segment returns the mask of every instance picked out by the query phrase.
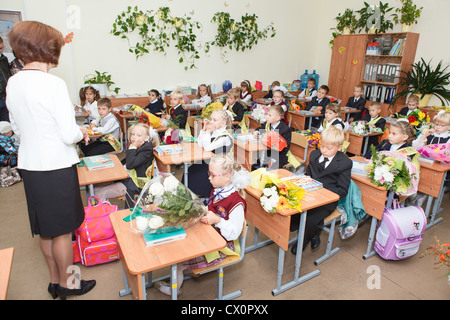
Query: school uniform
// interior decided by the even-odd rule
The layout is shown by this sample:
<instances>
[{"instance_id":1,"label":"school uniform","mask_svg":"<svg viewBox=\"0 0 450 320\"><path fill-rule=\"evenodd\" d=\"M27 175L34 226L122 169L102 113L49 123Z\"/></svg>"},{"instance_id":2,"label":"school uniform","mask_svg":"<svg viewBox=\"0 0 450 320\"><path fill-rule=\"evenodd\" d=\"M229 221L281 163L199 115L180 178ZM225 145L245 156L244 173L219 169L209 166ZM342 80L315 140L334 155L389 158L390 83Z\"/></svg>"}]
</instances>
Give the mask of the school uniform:
<instances>
[{"instance_id":1,"label":"school uniform","mask_svg":"<svg viewBox=\"0 0 450 320\"><path fill-rule=\"evenodd\" d=\"M217 155L222 154L232 154L234 143L232 137L225 126L209 133L203 130L200 133L198 137L198 145L203 148L203 150L212 152ZM207 197L211 194L212 186L208 180L209 160L193 164L188 169L188 188L200 197ZM184 174L182 178L182 183L184 183Z\"/></svg>"},{"instance_id":2,"label":"school uniform","mask_svg":"<svg viewBox=\"0 0 450 320\"><path fill-rule=\"evenodd\" d=\"M344 130L345 129L345 125L341 119L340 118L336 118L334 119L330 122L326 121L326 119L324 118L318 130L319 132L323 132L326 129L333 125L340 129Z\"/></svg>"},{"instance_id":3,"label":"school uniform","mask_svg":"<svg viewBox=\"0 0 450 320\"><path fill-rule=\"evenodd\" d=\"M149 112L156 116L161 117L161 113L165 112L164 111L164 107L163 103L160 99L156 99L155 101L149 103L144 109Z\"/></svg>"},{"instance_id":4,"label":"school uniform","mask_svg":"<svg viewBox=\"0 0 450 320\"><path fill-rule=\"evenodd\" d=\"M287 118L288 112L288 106L287 104L284 100L277 104L274 102L273 102L269 105L277 105L281 106L284 112L284 116L283 119L282 119L285 124L289 126L289 122Z\"/></svg>"},{"instance_id":5,"label":"school uniform","mask_svg":"<svg viewBox=\"0 0 450 320\"><path fill-rule=\"evenodd\" d=\"M273 163L271 169L280 168L284 166L288 163L288 159L287 154L290 148L290 144L292 135L292 129L286 125L283 121L279 121L278 123L273 125L265 124L255 129L260 132L260 136L267 132L266 131L267 126L270 126L269 131L276 131L282 137L286 140L287 146L282 150L278 151L278 160L277 157L277 152L270 149L265 150L265 159L263 159L267 162L272 161ZM257 164L253 166L253 170L257 168L266 164L261 162L258 158Z\"/></svg>"},{"instance_id":6,"label":"school uniform","mask_svg":"<svg viewBox=\"0 0 450 320\"><path fill-rule=\"evenodd\" d=\"M180 129L184 129L186 128L187 118L187 114L186 112L181 105L181 104L178 105L170 109L170 120L172 120Z\"/></svg>"},{"instance_id":7,"label":"school uniform","mask_svg":"<svg viewBox=\"0 0 450 320\"><path fill-rule=\"evenodd\" d=\"M404 144L395 145L391 144L388 139L386 139L380 142L380 143L375 149L377 152L382 151L392 151L390 152L396 151L403 148L410 147L412 146L407 142L403 143ZM368 150L366 154L363 156L367 159L371 159L372 158L372 154L370 150Z\"/></svg>"},{"instance_id":8,"label":"school uniform","mask_svg":"<svg viewBox=\"0 0 450 320\"><path fill-rule=\"evenodd\" d=\"M307 88L308 89L304 89L298 96L299 100L300 99L304 98L306 101L309 101L316 96L317 96L317 90L314 88L311 89ZM309 96L306 96L306 94L309 94Z\"/></svg>"},{"instance_id":9,"label":"school uniform","mask_svg":"<svg viewBox=\"0 0 450 320\"><path fill-rule=\"evenodd\" d=\"M90 115L86 118L85 122L86 124L90 124L93 121L99 118L100 116L98 112L98 110L97 101L95 101L91 104L87 100L82 108L86 111L90 111Z\"/></svg>"},{"instance_id":10,"label":"school uniform","mask_svg":"<svg viewBox=\"0 0 450 320\"><path fill-rule=\"evenodd\" d=\"M431 134L425 139L427 140L422 140L421 141L420 136L412 142L412 146L416 149L418 149L426 145L437 144L448 143L450 139L450 131L449 133L448 131L440 134L434 133L436 134Z\"/></svg>"},{"instance_id":11,"label":"school uniform","mask_svg":"<svg viewBox=\"0 0 450 320\"><path fill-rule=\"evenodd\" d=\"M376 128L380 128L383 132L386 130L386 119L380 116L376 117L377 118L372 118L368 112L363 119L361 119L371 124L375 125ZM368 140L368 147L370 148L371 145L374 145L375 147L379 145L379 137L381 136L370 136Z\"/></svg>"},{"instance_id":12,"label":"school uniform","mask_svg":"<svg viewBox=\"0 0 450 320\"><path fill-rule=\"evenodd\" d=\"M355 108L361 111L357 113L351 113L350 115L353 119L353 121L357 121L362 119L364 116L368 114L368 109L365 107L366 101L362 96L358 98L354 97L349 98L347 103L347 107L354 108Z\"/></svg>"},{"instance_id":13,"label":"school uniform","mask_svg":"<svg viewBox=\"0 0 450 320\"><path fill-rule=\"evenodd\" d=\"M197 106L204 107L212 102L212 98L208 95L205 95L205 96L192 100L192 104L199 105Z\"/></svg>"},{"instance_id":14,"label":"school uniform","mask_svg":"<svg viewBox=\"0 0 450 320\"><path fill-rule=\"evenodd\" d=\"M349 158L339 151L332 157L326 160L323 156L320 150L313 150L310 156L309 164L306 170L305 174L322 183L324 188L329 190L339 195L339 199L346 197L350 186L352 162ZM336 209L338 201L313 209L309 210L307 215L304 242L304 248L314 236L319 235L324 223L324 219ZM298 229L300 214L297 214L291 217L291 232Z\"/></svg>"},{"instance_id":15,"label":"school uniform","mask_svg":"<svg viewBox=\"0 0 450 320\"><path fill-rule=\"evenodd\" d=\"M93 130L96 132L100 132L104 135L109 134L119 141L120 129L120 125L117 119L111 111L109 114L102 118L92 121L96 126ZM86 157L91 156L99 155L115 151L114 147L111 144L108 139L103 139L105 138L101 137L100 138L86 145L83 141L78 144L81 150Z\"/></svg>"},{"instance_id":16,"label":"school uniform","mask_svg":"<svg viewBox=\"0 0 450 320\"><path fill-rule=\"evenodd\" d=\"M241 101L246 102L252 100L252 94L248 91L244 92L240 92L240 100L243 100Z\"/></svg>"},{"instance_id":17,"label":"school uniform","mask_svg":"<svg viewBox=\"0 0 450 320\"><path fill-rule=\"evenodd\" d=\"M321 114L321 116L324 116L326 106L330 103L330 99L326 97L322 99L320 99L316 96L315 95L307 104L305 108L306 112L310 110L314 107L322 107ZM320 125L320 119L322 119L318 116L312 118L311 122L311 126L317 129ZM306 121L305 125L305 129L311 129L307 127L308 125L308 121Z\"/></svg>"},{"instance_id":18,"label":"school uniform","mask_svg":"<svg viewBox=\"0 0 450 320\"><path fill-rule=\"evenodd\" d=\"M399 117L397 116L403 116L403 117L407 116L411 113L417 109L411 110L407 107L409 106L407 106L403 108L397 113L393 115L397 118Z\"/></svg>"},{"instance_id":19,"label":"school uniform","mask_svg":"<svg viewBox=\"0 0 450 320\"><path fill-rule=\"evenodd\" d=\"M126 155L125 162L126 168L130 173L130 177L129 177L120 181L126 186L127 191L126 198L125 208L129 208L133 205L134 195L140 193L142 189L136 183L137 178L142 178L146 181L148 179L147 175L147 171L152 164L154 159L153 146L151 141L145 141L143 145L140 148L132 147L126 150Z\"/></svg>"},{"instance_id":20,"label":"school uniform","mask_svg":"<svg viewBox=\"0 0 450 320\"><path fill-rule=\"evenodd\" d=\"M224 105L223 109L232 112L233 116L233 122L237 121L238 122L240 123L243 119L245 111L244 108L240 102L236 101L232 106L225 107ZM239 124L233 124L232 127L233 130L235 130L239 128L240 127Z\"/></svg>"}]
</instances>

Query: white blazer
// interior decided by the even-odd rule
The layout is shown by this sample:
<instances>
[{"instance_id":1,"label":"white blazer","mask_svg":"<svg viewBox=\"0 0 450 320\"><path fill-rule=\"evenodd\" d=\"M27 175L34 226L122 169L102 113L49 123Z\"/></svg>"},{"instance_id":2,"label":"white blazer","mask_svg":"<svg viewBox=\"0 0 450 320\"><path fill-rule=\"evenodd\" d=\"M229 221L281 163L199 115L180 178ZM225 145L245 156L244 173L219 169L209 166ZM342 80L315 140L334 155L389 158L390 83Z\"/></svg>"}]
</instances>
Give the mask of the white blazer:
<instances>
[{"instance_id":1,"label":"white blazer","mask_svg":"<svg viewBox=\"0 0 450 320\"><path fill-rule=\"evenodd\" d=\"M10 113L10 118L13 131L20 135L21 141L18 156L18 168L34 171L46 171L66 168L80 162L74 144L82 139L83 135L75 121L75 112L65 82L61 79L53 75L37 70L22 70L9 79L6 90L7 94L6 103Z\"/></svg>"}]
</instances>

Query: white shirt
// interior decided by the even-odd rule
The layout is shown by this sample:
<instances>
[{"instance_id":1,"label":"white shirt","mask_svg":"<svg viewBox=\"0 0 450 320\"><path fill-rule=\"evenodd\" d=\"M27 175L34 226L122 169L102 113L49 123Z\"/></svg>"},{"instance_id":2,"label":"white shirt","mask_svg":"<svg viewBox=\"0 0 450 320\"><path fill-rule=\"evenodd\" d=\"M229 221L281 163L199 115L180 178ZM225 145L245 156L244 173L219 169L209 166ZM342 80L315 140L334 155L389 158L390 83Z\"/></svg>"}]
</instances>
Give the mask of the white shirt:
<instances>
[{"instance_id":1,"label":"white shirt","mask_svg":"<svg viewBox=\"0 0 450 320\"><path fill-rule=\"evenodd\" d=\"M327 167L332 161L335 155L334 156L328 157L328 161L325 164L324 168L328 168ZM324 160L325 158L322 154L319 158L319 163L322 163Z\"/></svg>"},{"instance_id":2,"label":"white shirt","mask_svg":"<svg viewBox=\"0 0 450 320\"><path fill-rule=\"evenodd\" d=\"M98 110L97 101L95 101L91 104L87 101L86 101L84 106L83 107L86 111L90 111L91 112L89 116L88 117L87 122L89 123L99 118L100 116L98 112Z\"/></svg>"},{"instance_id":3,"label":"white shirt","mask_svg":"<svg viewBox=\"0 0 450 320\"><path fill-rule=\"evenodd\" d=\"M418 138L413 141L412 144L413 148L418 149L426 145L427 139L428 138L424 136L426 135L421 134ZM435 138L446 138L450 136L450 132L448 131L447 131L440 134L435 133L431 135ZM432 143L430 144L433 144L433 141L431 141Z\"/></svg>"},{"instance_id":4,"label":"white shirt","mask_svg":"<svg viewBox=\"0 0 450 320\"><path fill-rule=\"evenodd\" d=\"M200 98L192 100L192 104L202 107L204 107L210 103L211 103L212 100L210 96L209 98L209 95L206 95Z\"/></svg>"},{"instance_id":5,"label":"white shirt","mask_svg":"<svg viewBox=\"0 0 450 320\"><path fill-rule=\"evenodd\" d=\"M224 146L228 147L233 144L233 140L226 138L222 138L212 142L211 141L227 130L225 125L224 127L218 129L213 131L214 132L209 133L203 130L202 129L198 137L198 142L199 146L203 148L206 151L210 151L215 150Z\"/></svg>"},{"instance_id":6,"label":"white shirt","mask_svg":"<svg viewBox=\"0 0 450 320\"><path fill-rule=\"evenodd\" d=\"M120 124L117 119L111 111L110 113L103 118L98 118L92 121L96 126L93 130L95 132L100 133L103 135L108 134L112 134L118 141L120 138Z\"/></svg>"},{"instance_id":7,"label":"white shirt","mask_svg":"<svg viewBox=\"0 0 450 320\"><path fill-rule=\"evenodd\" d=\"M10 114L12 129L22 137L18 155L18 168L36 171L45 171L66 168L78 163L79 159L74 144L82 139L83 135L75 121L75 112L69 96L66 84L63 80L51 74L36 70L22 70L9 79L7 87L7 96L6 101Z\"/></svg>"},{"instance_id":8,"label":"white shirt","mask_svg":"<svg viewBox=\"0 0 450 320\"><path fill-rule=\"evenodd\" d=\"M307 97L305 96L306 94L306 90L308 89L304 89L298 96L298 98L303 98L308 101L312 100L313 97L317 96L317 90L315 90L310 94L311 95Z\"/></svg>"},{"instance_id":9,"label":"white shirt","mask_svg":"<svg viewBox=\"0 0 450 320\"><path fill-rule=\"evenodd\" d=\"M400 143L402 144L392 144L390 148L390 151L395 151L401 147L404 143Z\"/></svg>"}]
</instances>

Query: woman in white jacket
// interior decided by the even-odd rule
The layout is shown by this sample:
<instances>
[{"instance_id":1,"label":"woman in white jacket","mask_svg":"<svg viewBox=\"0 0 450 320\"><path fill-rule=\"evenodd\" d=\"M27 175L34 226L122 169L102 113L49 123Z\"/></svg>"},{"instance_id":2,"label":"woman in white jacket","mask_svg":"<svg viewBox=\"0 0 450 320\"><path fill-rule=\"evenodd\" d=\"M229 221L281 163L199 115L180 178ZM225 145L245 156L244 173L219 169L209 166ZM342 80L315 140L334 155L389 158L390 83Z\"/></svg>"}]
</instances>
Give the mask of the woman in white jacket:
<instances>
[{"instance_id":1,"label":"woman in white jacket","mask_svg":"<svg viewBox=\"0 0 450 320\"><path fill-rule=\"evenodd\" d=\"M57 30L40 22L24 21L14 25L9 34L10 44L17 58L24 63L23 69L8 80L7 89L7 102L13 130L21 136L21 143L18 156L18 165L23 178L32 235L38 234L40 238L40 247L50 270L50 283L48 289L53 298L59 297L63 299L70 295L79 295L90 291L95 285L95 281L79 281L74 285L68 282L67 268L74 263L71 239L72 232L80 226L84 219L84 210L81 198L76 165L79 161L74 144L87 136L87 130L76 126L75 115L65 82L61 79L47 72L57 66L64 41L62 34Z\"/></svg>"}]
</instances>

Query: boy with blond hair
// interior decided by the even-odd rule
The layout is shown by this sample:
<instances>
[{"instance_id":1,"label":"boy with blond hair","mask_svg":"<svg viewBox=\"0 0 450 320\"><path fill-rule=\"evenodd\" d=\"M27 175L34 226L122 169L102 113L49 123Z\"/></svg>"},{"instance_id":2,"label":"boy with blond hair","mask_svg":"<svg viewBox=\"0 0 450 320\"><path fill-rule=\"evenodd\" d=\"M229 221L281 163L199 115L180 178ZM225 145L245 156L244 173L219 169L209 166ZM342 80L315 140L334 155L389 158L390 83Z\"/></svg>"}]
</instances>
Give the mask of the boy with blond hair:
<instances>
[{"instance_id":1,"label":"boy with blond hair","mask_svg":"<svg viewBox=\"0 0 450 320\"><path fill-rule=\"evenodd\" d=\"M322 132L320 149L312 151L309 160L309 164L306 170L305 175L309 176L323 184L323 188L327 189L339 195L339 199L346 197L350 185L351 175L352 161L340 151L344 142L344 131L333 126L331 126ZM320 233L324 224L324 219L336 209L338 201L314 209L308 210L303 245L303 250L310 241L311 243L311 248L316 249L320 244ZM294 214L291 219L291 231L297 230L299 225L300 214ZM294 255L297 251L297 243L290 249Z\"/></svg>"}]
</instances>

